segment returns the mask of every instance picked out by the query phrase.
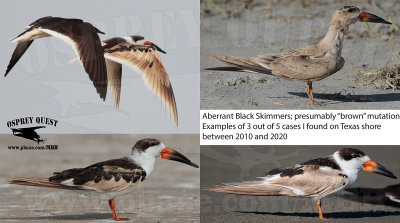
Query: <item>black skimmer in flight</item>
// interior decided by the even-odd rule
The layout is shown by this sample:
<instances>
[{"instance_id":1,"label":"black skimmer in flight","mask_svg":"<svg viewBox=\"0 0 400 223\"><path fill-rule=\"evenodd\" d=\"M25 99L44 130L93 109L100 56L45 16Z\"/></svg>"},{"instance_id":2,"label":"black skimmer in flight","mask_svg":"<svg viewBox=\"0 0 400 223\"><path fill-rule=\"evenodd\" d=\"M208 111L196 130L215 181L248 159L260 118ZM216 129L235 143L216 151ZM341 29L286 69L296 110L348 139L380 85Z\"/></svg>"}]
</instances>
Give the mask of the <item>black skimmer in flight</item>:
<instances>
[{"instance_id":1,"label":"black skimmer in flight","mask_svg":"<svg viewBox=\"0 0 400 223\"><path fill-rule=\"evenodd\" d=\"M115 197L123 195L131 191L148 177L153 170L156 158L160 157L163 159L167 159L184 163L191 166L198 168L199 166L195 164L179 152L167 147L157 139L146 138L138 141L133 148L130 156L122 158L109 160L97 163L84 168L75 168L53 173L53 176L46 178L19 178L10 180L11 184L30 186L72 190L79 192L87 192L100 194L102 198L107 199L113 215L113 219L117 221L123 221L128 219L118 218L115 205Z\"/></svg>"},{"instance_id":2,"label":"black skimmer in flight","mask_svg":"<svg viewBox=\"0 0 400 223\"><path fill-rule=\"evenodd\" d=\"M122 68L122 64L126 65L135 71L141 74L143 79L148 87L168 105L170 112L174 119L176 126L178 126L178 115L175 98L168 74L162 62L158 52L167 53L153 43L145 40L143 36L130 36L128 37L118 37L109 39L102 42L104 53L106 60L107 69L109 84L112 90L116 107L118 108L120 100Z\"/></svg>"},{"instance_id":3,"label":"black skimmer in flight","mask_svg":"<svg viewBox=\"0 0 400 223\"><path fill-rule=\"evenodd\" d=\"M362 168L366 171L380 174L392 178L397 179L391 172L379 164L371 160L368 156L358 149L347 148L343 148L331 155L323 158L319 158L307 161L288 168L281 168L273 169L266 173L266 177L261 177L262 180L236 183L230 183L210 188L207 189L211 191L243 195L266 196L283 196L306 197L311 197L316 201L319 213L319 218L324 220L328 219L323 216L321 205L321 199L331 194L336 193L356 182Z\"/></svg>"},{"instance_id":4,"label":"black skimmer in flight","mask_svg":"<svg viewBox=\"0 0 400 223\"><path fill-rule=\"evenodd\" d=\"M18 43L13 53L5 74L6 76L26 51L35 39L52 36L59 38L68 44L73 48L90 79L93 83L101 99L105 100L107 91L107 73L103 51L98 33L105 34L90 24L79 19L70 19L49 16L38 19L25 28L25 31L10 41Z\"/></svg>"},{"instance_id":5,"label":"black skimmer in flight","mask_svg":"<svg viewBox=\"0 0 400 223\"><path fill-rule=\"evenodd\" d=\"M35 126L37 127L19 128L11 128L13 135L32 140L38 143L39 144L40 142L44 143L45 139L43 139L37 134L35 130L38 129L43 128L47 128L44 126Z\"/></svg>"}]
</instances>

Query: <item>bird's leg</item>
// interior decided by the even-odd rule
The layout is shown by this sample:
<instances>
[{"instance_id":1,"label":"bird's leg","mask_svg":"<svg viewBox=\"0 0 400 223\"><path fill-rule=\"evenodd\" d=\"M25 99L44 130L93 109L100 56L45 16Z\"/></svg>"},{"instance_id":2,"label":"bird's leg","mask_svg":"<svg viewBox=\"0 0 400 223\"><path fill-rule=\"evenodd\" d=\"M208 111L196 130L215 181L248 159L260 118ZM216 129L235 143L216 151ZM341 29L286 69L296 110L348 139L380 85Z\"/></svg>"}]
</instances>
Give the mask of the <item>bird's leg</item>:
<instances>
[{"instance_id":1,"label":"bird's leg","mask_svg":"<svg viewBox=\"0 0 400 223\"><path fill-rule=\"evenodd\" d=\"M306 91L312 106L316 105L314 104L314 100L312 90L312 82L307 82L307 86Z\"/></svg>"},{"instance_id":2,"label":"bird's leg","mask_svg":"<svg viewBox=\"0 0 400 223\"><path fill-rule=\"evenodd\" d=\"M113 219L116 221L126 221L129 219L125 218L118 218L115 206L115 201L113 197L112 199L111 199L108 201L110 209L111 209L113 215Z\"/></svg>"},{"instance_id":3,"label":"bird's leg","mask_svg":"<svg viewBox=\"0 0 400 223\"><path fill-rule=\"evenodd\" d=\"M322 208L321 206L322 204L320 200L315 201L317 202L317 205L319 213L319 218L323 220L328 220L328 218L323 217Z\"/></svg>"}]
</instances>

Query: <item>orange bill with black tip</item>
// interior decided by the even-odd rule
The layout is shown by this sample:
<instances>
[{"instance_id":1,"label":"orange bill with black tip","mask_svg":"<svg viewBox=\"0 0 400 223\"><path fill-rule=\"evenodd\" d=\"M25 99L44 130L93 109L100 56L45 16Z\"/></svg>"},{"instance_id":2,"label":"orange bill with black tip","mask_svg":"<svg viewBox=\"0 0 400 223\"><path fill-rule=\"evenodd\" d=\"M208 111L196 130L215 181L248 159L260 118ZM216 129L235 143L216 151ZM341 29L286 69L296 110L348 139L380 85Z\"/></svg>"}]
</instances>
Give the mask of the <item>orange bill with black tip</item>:
<instances>
[{"instance_id":1,"label":"orange bill with black tip","mask_svg":"<svg viewBox=\"0 0 400 223\"><path fill-rule=\"evenodd\" d=\"M364 170L368 172L376 173L382 175L395 179L397 179L397 178L394 174L384 167L376 162L371 160L367 161L368 162L363 163Z\"/></svg>"},{"instance_id":2,"label":"orange bill with black tip","mask_svg":"<svg viewBox=\"0 0 400 223\"><path fill-rule=\"evenodd\" d=\"M362 22L369 22L376 23L393 24L373 14L365 12L362 12L359 16L359 21Z\"/></svg>"},{"instance_id":3,"label":"orange bill with black tip","mask_svg":"<svg viewBox=\"0 0 400 223\"><path fill-rule=\"evenodd\" d=\"M180 153L170 148L166 147L160 152L161 156L162 159L166 159L175 161L184 163L191 166L196 167L194 168L198 168L200 167L196 164L190 161L190 160Z\"/></svg>"}]
</instances>

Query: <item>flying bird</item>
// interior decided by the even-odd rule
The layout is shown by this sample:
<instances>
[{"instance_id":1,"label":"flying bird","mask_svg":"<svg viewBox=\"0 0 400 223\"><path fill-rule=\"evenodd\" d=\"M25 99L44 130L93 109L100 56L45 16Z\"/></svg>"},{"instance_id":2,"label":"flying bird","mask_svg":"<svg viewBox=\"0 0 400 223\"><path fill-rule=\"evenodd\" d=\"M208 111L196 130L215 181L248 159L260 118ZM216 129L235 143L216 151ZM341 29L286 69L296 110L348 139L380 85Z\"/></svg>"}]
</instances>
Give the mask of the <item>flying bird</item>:
<instances>
[{"instance_id":1,"label":"flying bird","mask_svg":"<svg viewBox=\"0 0 400 223\"><path fill-rule=\"evenodd\" d=\"M53 176L46 178L17 178L9 181L10 184L14 184L28 186L42 187L71 190L78 192L82 192L96 194L100 194L101 199L107 199L115 221L123 221L129 219L119 218L116 211L115 198L129 192L135 188L148 177L154 169L155 159L159 157L166 159L184 163L196 168L200 167L192 162L182 154L170 148L166 147L163 143L156 139L146 138L136 142L131 151L131 155L123 158L109 160L97 163L84 168L75 168L53 173Z\"/></svg>"},{"instance_id":2,"label":"flying bird","mask_svg":"<svg viewBox=\"0 0 400 223\"><path fill-rule=\"evenodd\" d=\"M98 33L105 34L92 25L79 19L70 19L48 16L39 19L27 26L23 32L15 38L10 41L18 43L13 53L5 74L6 77L14 66L33 42L34 40L39 38L53 36L62 40L68 44L73 48L90 79L93 83L101 99L105 100L107 91L107 73L106 66L100 39Z\"/></svg>"},{"instance_id":3,"label":"flying bird","mask_svg":"<svg viewBox=\"0 0 400 223\"><path fill-rule=\"evenodd\" d=\"M36 127L18 128L11 128L13 135L31 140L36 142L39 144L40 142L44 143L45 139L43 139L37 134L35 130L38 129L43 128L47 128L44 126L36 126Z\"/></svg>"},{"instance_id":4,"label":"flying bird","mask_svg":"<svg viewBox=\"0 0 400 223\"><path fill-rule=\"evenodd\" d=\"M321 199L327 196L338 192L357 181L361 168L365 171L379 174L396 179L392 172L391 172L381 165L372 160L363 152L357 149L349 148L344 148L337 151L332 155L322 158L313 159L296 165L292 167L273 169L267 172L265 177L260 177L262 180L254 181L249 181L237 183L230 183L209 188L207 190L218 192L243 195L266 196L282 196L305 197L309 197L316 201L319 213L319 218L324 220L328 219L323 216L321 204Z\"/></svg>"},{"instance_id":5,"label":"flying bird","mask_svg":"<svg viewBox=\"0 0 400 223\"><path fill-rule=\"evenodd\" d=\"M102 43L106 60L108 78L110 87L111 87L116 107L119 108L120 99L122 72L122 65L125 65L137 72L140 73L147 86L168 105L171 116L173 116L176 126L178 126L178 114L173 90L169 78L168 74L162 62L158 51L165 54L167 53L155 44L149 41L147 41L141 36L131 36L127 37L117 37L105 40Z\"/></svg>"},{"instance_id":6,"label":"flying bird","mask_svg":"<svg viewBox=\"0 0 400 223\"><path fill-rule=\"evenodd\" d=\"M317 44L302 48L281 53L261 55L249 58L230 56L209 56L210 59L227 64L227 67L218 67L208 68L205 70L227 71L250 72L272 75L288 79L305 82L307 83L306 91L312 107L315 105L312 88L312 83L323 79L337 72L344 66L345 60L341 55L344 39L350 25L358 21L363 22L368 22L392 24L377 16L362 10L354 6L345 6L339 9L333 14L328 31L324 38Z\"/></svg>"}]
</instances>

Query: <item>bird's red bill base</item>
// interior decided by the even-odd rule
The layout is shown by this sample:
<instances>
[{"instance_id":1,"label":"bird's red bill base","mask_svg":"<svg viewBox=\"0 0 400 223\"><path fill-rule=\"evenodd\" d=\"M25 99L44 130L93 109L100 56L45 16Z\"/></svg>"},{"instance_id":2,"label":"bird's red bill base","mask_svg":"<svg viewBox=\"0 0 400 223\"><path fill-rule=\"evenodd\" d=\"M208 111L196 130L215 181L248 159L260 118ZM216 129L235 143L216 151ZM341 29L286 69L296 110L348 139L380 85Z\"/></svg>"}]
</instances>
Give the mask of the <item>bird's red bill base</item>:
<instances>
[{"instance_id":1,"label":"bird's red bill base","mask_svg":"<svg viewBox=\"0 0 400 223\"><path fill-rule=\"evenodd\" d=\"M365 12L362 12L359 16L359 21L362 22L371 22L376 23L393 24L373 14Z\"/></svg>"},{"instance_id":2,"label":"bird's red bill base","mask_svg":"<svg viewBox=\"0 0 400 223\"><path fill-rule=\"evenodd\" d=\"M397 177L391 172L383 166L376 162L371 160L368 161L364 163L363 164L364 171L375 173L389 177L395 179L397 179Z\"/></svg>"}]
</instances>

